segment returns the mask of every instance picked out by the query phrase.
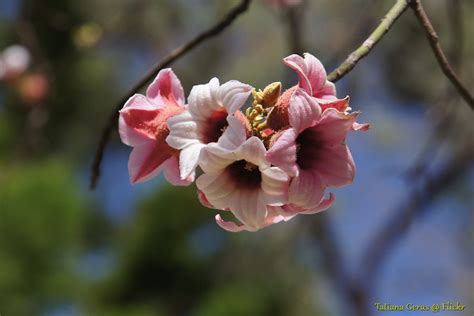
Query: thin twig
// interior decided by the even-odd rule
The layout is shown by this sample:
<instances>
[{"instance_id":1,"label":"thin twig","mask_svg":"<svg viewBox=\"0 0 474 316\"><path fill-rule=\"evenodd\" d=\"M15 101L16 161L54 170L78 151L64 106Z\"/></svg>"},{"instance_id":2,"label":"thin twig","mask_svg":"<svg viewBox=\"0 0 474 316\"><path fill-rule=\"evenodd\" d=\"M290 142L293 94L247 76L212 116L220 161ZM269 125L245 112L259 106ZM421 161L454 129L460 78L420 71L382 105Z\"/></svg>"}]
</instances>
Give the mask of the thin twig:
<instances>
[{"instance_id":1,"label":"thin twig","mask_svg":"<svg viewBox=\"0 0 474 316\"><path fill-rule=\"evenodd\" d=\"M230 10L226 16L216 24L198 35L187 43L177 48L163 58L153 67L149 70L147 74L136 83L123 97L117 104L110 116L103 130L99 144L97 149L92 167L92 172L90 185L91 189L94 189L100 176L100 170L104 152L110 138L111 132L117 128L118 112L123 105L132 95L136 93L153 78L155 77L160 70L170 65L175 61L193 49L207 40L219 34L225 29L230 26L235 19L247 10L250 4L251 0L242 0L239 4Z\"/></svg>"},{"instance_id":2,"label":"thin twig","mask_svg":"<svg viewBox=\"0 0 474 316\"><path fill-rule=\"evenodd\" d=\"M410 5L414 12L418 20L423 27L430 45L437 60L440 67L445 75L451 82L468 105L474 110L474 98L460 80L452 68L447 59L439 43L438 36L431 23L426 13L423 8L420 0L412 0Z\"/></svg>"},{"instance_id":3,"label":"thin twig","mask_svg":"<svg viewBox=\"0 0 474 316\"><path fill-rule=\"evenodd\" d=\"M343 63L333 71L327 77L329 81L336 82L352 70L359 61L366 56L367 56L374 46L378 43L407 8L409 0L397 0L393 7L388 12L381 22L365 41L364 41L362 45L349 55Z\"/></svg>"},{"instance_id":4,"label":"thin twig","mask_svg":"<svg viewBox=\"0 0 474 316\"><path fill-rule=\"evenodd\" d=\"M453 157L446 166L434 176L430 177L426 176L423 180L418 190L412 189L408 198L395 208L392 214L394 214L373 236L365 252L363 252L361 268L366 273L360 277L366 284L368 289L373 288L373 283L384 260L393 248L410 229L414 219L427 211L427 207L445 190L451 186L459 177L465 174L465 170L473 163L474 154L472 141L464 146L464 150Z\"/></svg>"}]
</instances>

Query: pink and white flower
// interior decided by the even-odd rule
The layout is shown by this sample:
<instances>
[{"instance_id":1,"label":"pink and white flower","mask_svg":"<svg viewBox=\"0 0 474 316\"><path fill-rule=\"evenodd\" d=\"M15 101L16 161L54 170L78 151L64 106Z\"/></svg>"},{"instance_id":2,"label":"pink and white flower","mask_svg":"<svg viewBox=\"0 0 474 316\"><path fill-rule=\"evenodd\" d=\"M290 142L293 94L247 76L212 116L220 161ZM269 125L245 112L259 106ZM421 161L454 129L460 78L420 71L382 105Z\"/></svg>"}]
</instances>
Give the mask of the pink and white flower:
<instances>
[{"instance_id":1,"label":"pink and white flower","mask_svg":"<svg viewBox=\"0 0 474 316\"><path fill-rule=\"evenodd\" d=\"M323 112L316 99L307 94L305 90L299 88L292 97L288 109L290 128L276 134L275 139L266 155L267 160L272 164L280 168L293 177L289 189L289 200L285 210L289 212L310 212L320 211L321 206L330 206L326 204L334 199L331 195L328 200L324 200L324 192L327 187L341 187L351 183L355 175L355 165L351 154L345 142L346 134L352 130L358 113L347 114L332 108L328 108Z\"/></svg>"},{"instance_id":2,"label":"pink and white flower","mask_svg":"<svg viewBox=\"0 0 474 316\"><path fill-rule=\"evenodd\" d=\"M323 111L329 108L334 108L341 112L347 112L351 109L348 107L349 101L349 96L339 100L336 96L336 89L334 84L327 80L327 75L324 67L320 61L314 56L305 52L304 57L294 54L283 59L283 62L297 73L299 80L298 84L285 91L278 101L275 107L270 114L268 120L269 126L276 130L280 130L289 127L288 110L291 98L298 89L303 89L309 95L315 98ZM369 125L360 125L355 122L354 129L367 129Z\"/></svg>"},{"instance_id":3,"label":"pink and white flower","mask_svg":"<svg viewBox=\"0 0 474 316\"><path fill-rule=\"evenodd\" d=\"M229 126L217 143L209 144L202 152L199 164L204 172L196 181L199 191L200 199L204 205L223 210L230 210L241 224L224 221L220 215L216 215L216 221L219 226L229 231L235 232L244 230L255 231L285 219L271 208L271 206L281 206L287 203L288 175L279 168L270 166L269 162L265 159L266 149L262 141L254 136L247 139L247 133L244 125L236 117L228 116Z\"/></svg>"},{"instance_id":4,"label":"pink and white flower","mask_svg":"<svg viewBox=\"0 0 474 316\"><path fill-rule=\"evenodd\" d=\"M120 111L119 122L119 132L122 142L133 147L129 160L128 166L130 181L134 184L148 180L155 176L163 169L167 181L175 185L189 185L194 179L194 173L190 173L184 180L179 177L179 151L169 146L166 141L169 131L167 120L185 111L185 101L183 89L179 80L171 69L162 69L147 90L146 95L136 94L129 99Z\"/></svg>"},{"instance_id":5,"label":"pink and white flower","mask_svg":"<svg viewBox=\"0 0 474 316\"><path fill-rule=\"evenodd\" d=\"M165 139L169 145L177 150L181 151L179 160L181 179L186 179L194 172L198 164L199 156L202 149L208 144L217 142L227 127L227 119L228 115L234 115L244 123L246 122L246 118L239 110L244 104L250 95L252 87L235 80L220 85L218 78L213 78L208 84L198 85L193 87L188 98L188 105L187 110L173 117L168 120L170 131L169 136Z\"/></svg>"}]
</instances>

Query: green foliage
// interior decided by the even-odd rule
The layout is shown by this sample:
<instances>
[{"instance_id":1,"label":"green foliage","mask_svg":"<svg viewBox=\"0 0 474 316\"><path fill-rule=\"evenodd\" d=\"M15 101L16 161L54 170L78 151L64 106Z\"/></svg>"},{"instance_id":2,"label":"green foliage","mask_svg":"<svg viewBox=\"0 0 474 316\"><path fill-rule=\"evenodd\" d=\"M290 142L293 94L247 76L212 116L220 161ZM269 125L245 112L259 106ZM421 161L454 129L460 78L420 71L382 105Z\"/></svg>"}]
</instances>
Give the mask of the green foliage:
<instances>
[{"instance_id":1,"label":"green foliage","mask_svg":"<svg viewBox=\"0 0 474 316\"><path fill-rule=\"evenodd\" d=\"M0 165L0 169L4 170L0 177L0 294L1 313L7 315L31 315L37 313L48 300L68 299L75 282L71 272L72 265L71 256L77 251L78 241L85 204L77 192L70 168L57 160L29 163L22 163L8 166L4 164Z\"/></svg>"}]
</instances>

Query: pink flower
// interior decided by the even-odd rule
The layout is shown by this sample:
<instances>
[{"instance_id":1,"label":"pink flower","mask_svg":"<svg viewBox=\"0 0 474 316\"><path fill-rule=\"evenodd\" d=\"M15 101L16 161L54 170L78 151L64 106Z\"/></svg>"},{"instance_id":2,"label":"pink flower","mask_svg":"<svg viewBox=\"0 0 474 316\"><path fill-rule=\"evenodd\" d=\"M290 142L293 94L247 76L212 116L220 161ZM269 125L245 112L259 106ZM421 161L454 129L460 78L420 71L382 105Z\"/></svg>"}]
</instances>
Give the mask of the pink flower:
<instances>
[{"instance_id":1,"label":"pink flower","mask_svg":"<svg viewBox=\"0 0 474 316\"><path fill-rule=\"evenodd\" d=\"M303 89L309 95L315 98L318 103L321 107L323 111L329 108L334 108L343 113L351 109L348 107L349 97L342 99L336 98L336 89L334 84L327 80L326 72L321 62L315 57L309 53L305 53L304 58L295 54L289 56L283 59L284 63L295 71L299 78L298 84L285 91L278 101L275 107L270 114L268 120L269 126L276 130L281 130L289 126L288 112L288 108L290 101L296 90ZM358 129L363 128L367 129L369 125L356 125Z\"/></svg>"},{"instance_id":2,"label":"pink flower","mask_svg":"<svg viewBox=\"0 0 474 316\"><path fill-rule=\"evenodd\" d=\"M251 92L252 87L234 80L220 85L218 78L214 78L207 84L194 86L191 91L188 100L189 104L187 110L178 115L169 119L168 124L169 124L170 132L166 140L169 145L174 148L181 151L179 160L181 179L185 179L193 174L198 164L199 156L202 149L208 144L217 142L227 127L227 115L234 115L245 124L247 119L238 109L244 105Z\"/></svg>"},{"instance_id":3,"label":"pink flower","mask_svg":"<svg viewBox=\"0 0 474 316\"><path fill-rule=\"evenodd\" d=\"M165 140L169 133L167 120L185 110L183 89L179 80L171 69L162 69L146 91L146 96L139 94L132 96L120 111L119 124L119 131L122 142L133 147L129 160L128 167L131 183L134 184L148 180L156 175L163 169L166 179L174 185L189 185L194 179L193 172L184 180L180 178L178 161L179 151L169 146Z\"/></svg>"},{"instance_id":4,"label":"pink flower","mask_svg":"<svg viewBox=\"0 0 474 316\"><path fill-rule=\"evenodd\" d=\"M247 139L247 133L244 125L236 117L228 116L229 126L217 143L209 144L202 152L199 164L204 172L196 181L201 202L205 205L224 210L230 210L240 222L240 224L225 221L217 214L216 223L224 229L234 232L245 230L255 231L285 219L271 208L271 206L283 206L287 201L288 175L279 168L271 166L265 158L266 150L262 141L254 136Z\"/></svg>"},{"instance_id":5,"label":"pink flower","mask_svg":"<svg viewBox=\"0 0 474 316\"><path fill-rule=\"evenodd\" d=\"M306 213L314 213L330 206L333 196L324 201L324 192L327 187L341 187L351 183L355 175L355 165L351 154L345 142L346 134L351 131L359 113L346 114L333 108L328 108L323 112L316 99L312 97L303 89L298 89L294 93L289 104L288 112L290 128L276 134L266 155L267 160L273 165L279 167L293 177L290 184L288 204L281 209L289 214Z\"/></svg>"}]
</instances>

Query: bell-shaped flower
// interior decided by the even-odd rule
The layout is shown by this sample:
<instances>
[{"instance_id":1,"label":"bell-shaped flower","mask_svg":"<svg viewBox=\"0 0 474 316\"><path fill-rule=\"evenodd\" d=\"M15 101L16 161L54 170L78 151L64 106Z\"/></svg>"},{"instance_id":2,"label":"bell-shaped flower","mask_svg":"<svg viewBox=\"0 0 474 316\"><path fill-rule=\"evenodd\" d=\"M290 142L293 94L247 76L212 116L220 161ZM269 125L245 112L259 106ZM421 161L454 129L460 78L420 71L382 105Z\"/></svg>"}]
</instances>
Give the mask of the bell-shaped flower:
<instances>
[{"instance_id":1,"label":"bell-shaped flower","mask_svg":"<svg viewBox=\"0 0 474 316\"><path fill-rule=\"evenodd\" d=\"M184 180L179 177L179 151L169 146L166 141L169 131L167 120L172 117L179 114L185 110L185 100L182 86L178 78L171 69L162 69L147 90L146 95L136 94L129 99L120 111L119 122L119 132L122 142L133 147L128 164L130 180L134 184L148 180L156 175L163 169L166 179L174 185L189 185L194 179L194 174L190 173Z\"/></svg>"},{"instance_id":2,"label":"bell-shaped flower","mask_svg":"<svg viewBox=\"0 0 474 316\"><path fill-rule=\"evenodd\" d=\"M327 200L323 199L326 187L341 187L351 183L355 175L355 165L351 154L345 142L347 133L353 129L353 125L359 113L347 114L332 108L328 108L323 112L316 99L302 89L297 89L292 97L288 109L290 128L276 134L271 142L270 147L266 155L267 160L273 165L279 167L293 177L289 189L289 197L288 204L282 208L289 214L294 213L314 213L328 207L333 199L332 195Z\"/></svg>"},{"instance_id":3,"label":"bell-shaped flower","mask_svg":"<svg viewBox=\"0 0 474 316\"><path fill-rule=\"evenodd\" d=\"M268 119L268 125L273 129L277 131L289 127L288 108L293 95L299 89L303 89L309 95L315 98L323 111L329 108L334 108L341 112L347 112L350 110L349 105L349 96L339 100L336 96L336 89L334 84L327 80L326 70L320 61L314 56L305 52L304 57L294 54L283 59L283 62L297 73L299 80L298 84L290 88L284 92L277 102ZM354 129L367 129L369 125L362 125L354 122Z\"/></svg>"},{"instance_id":4,"label":"bell-shaped flower","mask_svg":"<svg viewBox=\"0 0 474 316\"><path fill-rule=\"evenodd\" d=\"M228 116L229 125L217 143L210 144L203 149L199 164L204 172L196 181L200 199L203 204L217 209L231 211L240 223L225 221L217 214L216 223L224 229L234 232L245 230L255 231L285 219L270 208L273 206L281 206L287 203L288 175L279 168L271 166L265 158L266 150L262 140L254 136L247 139L247 132L244 124L233 116Z\"/></svg>"},{"instance_id":5,"label":"bell-shaped flower","mask_svg":"<svg viewBox=\"0 0 474 316\"><path fill-rule=\"evenodd\" d=\"M217 142L228 125L227 118L228 115L234 115L245 124L246 120L245 116L238 109L244 105L250 94L252 87L235 80L220 85L218 78L213 78L208 84L198 85L193 87L188 98L188 105L187 110L169 119L168 124L170 129L170 133L166 140L169 145L177 150L181 151L179 160L181 179L186 179L193 173L198 164L199 156L202 149L208 144Z\"/></svg>"}]
</instances>

